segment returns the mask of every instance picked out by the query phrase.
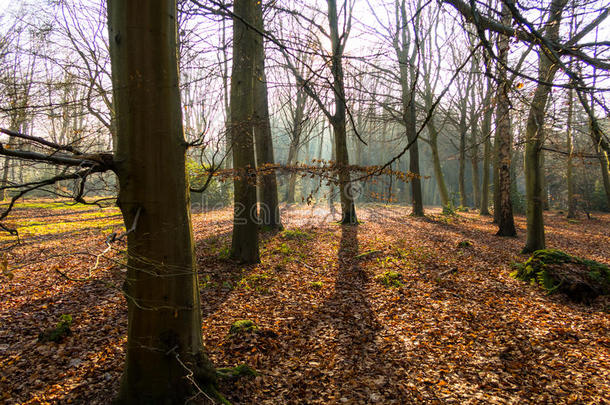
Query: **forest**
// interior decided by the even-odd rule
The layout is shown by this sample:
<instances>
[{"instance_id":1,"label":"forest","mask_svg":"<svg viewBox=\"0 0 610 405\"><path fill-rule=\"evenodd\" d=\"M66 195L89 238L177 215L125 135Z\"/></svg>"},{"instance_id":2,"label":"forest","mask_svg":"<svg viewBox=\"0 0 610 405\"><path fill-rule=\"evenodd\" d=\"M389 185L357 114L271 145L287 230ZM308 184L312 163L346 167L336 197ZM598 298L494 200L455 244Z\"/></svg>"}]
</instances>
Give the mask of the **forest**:
<instances>
[{"instance_id":1,"label":"forest","mask_svg":"<svg viewBox=\"0 0 610 405\"><path fill-rule=\"evenodd\" d=\"M0 403L13 404L514 404L604 404L610 394L610 0L75 0L0 0Z\"/></svg>"}]
</instances>

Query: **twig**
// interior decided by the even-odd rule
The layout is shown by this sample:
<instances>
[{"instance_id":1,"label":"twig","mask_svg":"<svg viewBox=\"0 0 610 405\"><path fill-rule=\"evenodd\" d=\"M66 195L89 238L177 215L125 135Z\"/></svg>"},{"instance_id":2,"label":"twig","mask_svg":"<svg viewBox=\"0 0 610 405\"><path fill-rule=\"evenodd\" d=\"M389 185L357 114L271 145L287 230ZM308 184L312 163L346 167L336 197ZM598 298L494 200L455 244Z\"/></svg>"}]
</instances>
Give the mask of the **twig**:
<instances>
[{"instance_id":1,"label":"twig","mask_svg":"<svg viewBox=\"0 0 610 405\"><path fill-rule=\"evenodd\" d=\"M166 353L167 355L174 354L176 360L184 369L188 374L184 377L197 389L197 393L185 402L188 403L196 398L201 394L208 398L212 403L216 403L209 395L205 393L197 383L194 378L194 374L192 370L187 367L181 360L176 350L179 346L174 346L171 350Z\"/></svg>"}]
</instances>

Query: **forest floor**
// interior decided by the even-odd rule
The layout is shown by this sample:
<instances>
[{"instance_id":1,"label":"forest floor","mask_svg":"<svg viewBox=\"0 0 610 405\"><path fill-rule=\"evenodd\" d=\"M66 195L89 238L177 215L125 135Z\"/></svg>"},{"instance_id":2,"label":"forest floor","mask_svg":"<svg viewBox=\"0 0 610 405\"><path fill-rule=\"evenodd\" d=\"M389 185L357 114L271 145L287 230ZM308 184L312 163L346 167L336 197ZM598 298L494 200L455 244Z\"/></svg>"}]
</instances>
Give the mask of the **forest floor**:
<instances>
[{"instance_id":1,"label":"forest floor","mask_svg":"<svg viewBox=\"0 0 610 405\"><path fill-rule=\"evenodd\" d=\"M246 364L258 371L258 377L223 380L219 389L235 404L277 404L536 403L606 403L610 397L610 300L603 296L589 306L573 303L510 277L511 263L527 259L518 253L524 244L525 218L517 215L518 238L497 238L490 218L471 213L443 217L438 209L429 209L427 218L410 218L407 208L378 204L359 207L360 226L338 226L323 208L295 207L282 210L286 231L261 235L261 265L240 266L226 259L231 234L231 209L193 215L200 279L204 345L218 368ZM0 285L0 403L69 403L92 404L108 403L118 390L126 340L126 305L120 291L122 281L121 254L107 252L95 269L96 256L105 251L105 236L122 228L118 210L29 202L14 211L10 221L20 229L21 245L12 248ZM555 211L546 213L547 246L610 265L610 215L600 213L570 221ZM56 325L62 314L72 315L72 334L59 344L38 342L39 332ZM229 336L230 325L244 318L253 321L259 327L255 332ZM0 234L1 248L7 248L15 239Z\"/></svg>"}]
</instances>

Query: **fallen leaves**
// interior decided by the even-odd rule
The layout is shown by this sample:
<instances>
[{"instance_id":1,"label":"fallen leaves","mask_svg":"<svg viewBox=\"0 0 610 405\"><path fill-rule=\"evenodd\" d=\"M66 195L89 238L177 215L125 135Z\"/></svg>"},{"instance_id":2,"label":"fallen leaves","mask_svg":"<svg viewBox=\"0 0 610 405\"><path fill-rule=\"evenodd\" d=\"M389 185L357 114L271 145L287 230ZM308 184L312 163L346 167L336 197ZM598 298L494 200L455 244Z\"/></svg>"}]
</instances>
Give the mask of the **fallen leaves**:
<instances>
[{"instance_id":1,"label":"fallen leaves","mask_svg":"<svg viewBox=\"0 0 610 405\"><path fill-rule=\"evenodd\" d=\"M245 364L256 370L258 376L222 381L221 390L235 403L277 404L286 403L363 403L398 404L418 402L443 403L602 403L610 394L610 323L607 312L608 302L600 298L589 307L571 303L559 296L545 296L539 290L509 277L511 263L525 259L517 253L523 244L524 218L516 217L520 238L496 238L490 219L465 212L446 223L437 212L425 219L410 218L405 207L363 206L358 214L365 222L357 227L332 224L325 208L292 208L282 213L287 231L278 234L264 233L261 239L261 265L239 266L221 255L230 242L231 209L193 215L199 267L205 347L218 368ZM124 275L120 270L121 254L116 250L88 281L76 282L62 278L52 270L56 265L76 278L86 276L96 254L103 250L108 223L115 220L112 210L101 216L85 209L77 212L47 207L28 207L11 219L16 223L36 217L37 227L47 229L45 222L60 222L63 217L74 222L64 234L27 235L23 245L12 250L8 265L16 277L2 280L0 310L0 401L8 403L105 403L117 392L124 356L126 309L119 287ZM546 217L548 245L607 264L610 256L609 215L575 224L553 215ZM62 314L73 315L72 334L59 343L39 343L38 332L55 325ZM258 328L255 332L235 337L228 336L231 324L240 319L252 320ZM396 273L401 285L389 288L375 279L387 272Z\"/></svg>"}]
</instances>

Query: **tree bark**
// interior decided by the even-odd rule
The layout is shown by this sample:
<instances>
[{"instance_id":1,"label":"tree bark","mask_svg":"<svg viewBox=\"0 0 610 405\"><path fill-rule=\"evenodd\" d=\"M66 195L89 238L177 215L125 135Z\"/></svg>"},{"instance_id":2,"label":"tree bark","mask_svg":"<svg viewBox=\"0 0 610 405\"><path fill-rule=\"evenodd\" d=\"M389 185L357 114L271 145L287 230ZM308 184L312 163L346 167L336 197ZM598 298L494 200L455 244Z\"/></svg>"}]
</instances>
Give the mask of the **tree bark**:
<instances>
[{"instance_id":1,"label":"tree bark","mask_svg":"<svg viewBox=\"0 0 610 405\"><path fill-rule=\"evenodd\" d=\"M5 187L7 187L9 183L9 170L11 158L5 155L3 163L2 181L1 186L3 187L2 192L2 196L1 194L2 201L6 201L8 193ZM12 147L11 142L11 138L9 135L9 141L7 142L7 146Z\"/></svg>"},{"instance_id":2,"label":"tree bark","mask_svg":"<svg viewBox=\"0 0 610 405\"><path fill-rule=\"evenodd\" d=\"M121 404L154 404L183 403L198 391L193 382L201 386L214 383L215 373L203 350L199 296L189 204L188 183L185 171L186 146L183 133L176 51L176 5L174 0L160 0L153 4L142 0L122 1L108 0L110 48L117 130L116 168L120 184L119 204L128 233L127 273L124 289L128 305L128 325L127 356L118 399ZM193 372L193 381L186 377Z\"/></svg>"},{"instance_id":3,"label":"tree bark","mask_svg":"<svg viewBox=\"0 0 610 405\"><path fill-rule=\"evenodd\" d=\"M465 100L462 100L463 105L460 109L459 134L459 158L458 181L458 185L460 197L460 207L467 207L467 198L465 186L465 176L466 154L466 134L467 130L466 121L466 111Z\"/></svg>"},{"instance_id":4,"label":"tree bark","mask_svg":"<svg viewBox=\"0 0 610 405\"><path fill-rule=\"evenodd\" d=\"M233 17L233 59L231 83L231 137L233 156L233 165L236 172L234 183L234 217L231 252L231 258L243 263L256 263L260 262L258 242L258 221L256 209L257 205L255 163L253 131L254 93L252 84L255 77L254 66L256 55L256 38L260 35L253 30L255 22L255 6L253 1L247 0L238 0L234 2L234 14L241 18Z\"/></svg>"},{"instance_id":5,"label":"tree bark","mask_svg":"<svg viewBox=\"0 0 610 405\"><path fill-rule=\"evenodd\" d=\"M526 129L525 171L526 181L526 202L527 232L526 243L522 253L526 253L545 248L545 241L543 215L543 202L541 197L543 185L543 180L541 170L540 154L543 141L543 128L546 105L551 87L543 83L551 83L560 65L542 48L539 53L539 66L538 77L540 81L537 86L532 100L527 122ZM550 7L550 13L545 32L545 37L551 41L557 41L559 34L559 27L561 19L561 13L568 0L553 0Z\"/></svg>"},{"instance_id":6,"label":"tree bark","mask_svg":"<svg viewBox=\"0 0 610 405\"><path fill-rule=\"evenodd\" d=\"M489 195L490 173L490 167L491 161L490 157L492 149L491 138L491 122L493 111L493 104L491 104L492 94L492 87L491 78L488 77L486 94L484 99L485 107L481 129L484 140L483 174L481 192L480 215L490 215L489 210Z\"/></svg>"},{"instance_id":7,"label":"tree bark","mask_svg":"<svg viewBox=\"0 0 610 405\"><path fill-rule=\"evenodd\" d=\"M475 208L480 208L481 198L479 171L479 150L477 134L477 126L478 117L476 113L476 109L475 90L474 92L475 86L471 84L471 100L470 123L471 134L470 139L471 161L472 177L474 205ZM472 74L474 74L474 67L476 67L475 60L473 57L473 70Z\"/></svg>"},{"instance_id":8,"label":"tree bark","mask_svg":"<svg viewBox=\"0 0 610 405\"><path fill-rule=\"evenodd\" d=\"M333 89L335 101L335 112L330 120L333 128L335 145L336 161L338 173L342 216L341 224L358 224L352 193L352 187L349 168L349 159L347 146L346 125L346 103L344 83L344 75L342 62L344 43L347 33L343 33L340 38L338 27L338 18L336 0L328 0L328 14L332 52L331 67L333 78ZM346 14L350 11L345 10Z\"/></svg>"},{"instance_id":9,"label":"tree bark","mask_svg":"<svg viewBox=\"0 0 610 405\"><path fill-rule=\"evenodd\" d=\"M492 171L493 173L493 223L499 224L500 211L500 207L499 174L499 164L498 160L499 152L499 147L500 143L497 137L498 131L496 126L496 132L494 136L493 149ZM497 116L497 100L496 102L496 118Z\"/></svg>"},{"instance_id":10,"label":"tree bark","mask_svg":"<svg viewBox=\"0 0 610 405\"><path fill-rule=\"evenodd\" d=\"M431 120L427 125L429 137L429 141L433 162L434 173L440 197L442 208L449 208L450 204L449 194L445 183L438 147L438 132L434 124ZM431 107L427 107L428 110Z\"/></svg>"},{"instance_id":11,"label":"tree bark","mask_svg":"<svg viewBox=\"0 0 610 405\"><path fill-rule=\"evenodd\" d=\"M417 136L415 102L415 92L412 91L413 80L415 80L415 70L413 65L415 61L416 51L415 47L412 54L409 58L409 42L407 34L408 27L405 0L401 0L400 4L396 3L396 25L398 29L393 44L398 58L401 88L402 114L402 122L405 127L407 142L411 144L409 151L409 171L415 175L419 176L420 172L419 165L419 154ZM420 177L415 177L411 179L412 216L424 216L423 199ZM420 23L416 18L416 26Z\"/></svg>"},{"instance_id":12,"label":"tree bark","mask_svg":"<svg viewBox=\"0 0 610 405\"><path fill-rule=\"evenodd\" d=\"M606 196L608 210L610 210L610 157L607 151L596 148L599 152L599 159L603 184Z\"/></svg>"},{"instance_id":13,"label":"tree bark","mask_svg":"<svg viewBox=\"0 0 610 405\"><path fill-rule=\"evenodd\" d=\"M576 201L574 193L573 172L573 166L572 162L573 156L572 128L573 122L573 89L568 90L568 108L567 117L566 140L566 149L568 153L567 160L566 176L567 182L567 203L568 207L567 214L567 218L576 218Z\"/></svg>"},{"instance_id":14,"label":"tree bark","mask_svg":"<svg viewBox=\"0 0 610 405\"><path fill-rule=\"evenodd\" d=\"M548 183L546 178L545 163L545 153L543 148L544 146L544 140L540 151L540 169L542 185L542 192L541 197L543 205L543 210L549 211L550 208L549 201L549 194ZM543 139L545 136L543 134Z\"/></svg>"},{"instance_id":15,"label":"tree bark","mask_svg":"<svg viewBox=\"0 0 610 405\"><path fill-rule=\"evenodd\" d=\"M256 144L257 168L274 164L274 155L270 121L269 116L267 83L265 69L265 60L264 41L262 35L256 35L256 53L255 70L253 78L254 98L254 131ZM277 184L275 171L259 174L259 188L261 196L259 211L259 217L262 225L272 229L282 229L278 200ZM255 16L256 26L260 32L264 29L262 6L262 2L255 2Z\"/></svg>"},{"instance_id":16,"label":"tree bark","mask_svg":"<svg viewBox=\"0 0 610 405\"><path fill-rule=\"evenodd\" d=\"M498 230L496 235L501 236L516 236L516 230L514 224L513 212L511 196L511 179L510 174L511 162L512 132L509 107L509 101L508 97L509 85L505 66L507 63L509 47L509 38L503 35L499 35L497 46L498 56L501 62L498 66L498 82L496 116L496 131L498 179L497 202L496 208L497 212ZM510 14L505 5L502 6L502 20L506 23L510 23Z\"/></svg>"},{"instance_id":17,"label":"tree bark","mask_svg":"<svg viewBox=\"0 0 610 405\"><path fill-rule=\"evenodd\" d=\"M298 158L298 153L303 125L306 96L305 92L302 87L298 86L297 91L294 109L292 115L292 130L287 163L288 166L294 165ZM290 171L288 185L286 192L286 204L295 204L295 195L297 174L295 170Z\"/></svg>"},{"instance_id":18,"label":"tree bark","mask_svg":"<svg viewBox=\"0 0 610 405\"><path fill-rule=\"evenodd\" d=\"M417 175L420 175L418 143L416 139L416 127L415 104L415 100L413 99L410 104L408 109L407 126L407 140L412 144L409 150L409 171ZM412 209L411 215L420 217L424 216L423 198L421 186L421 181L419 177L414 177L411 181L411 187Z\"/></svg>"}]
</instances>

